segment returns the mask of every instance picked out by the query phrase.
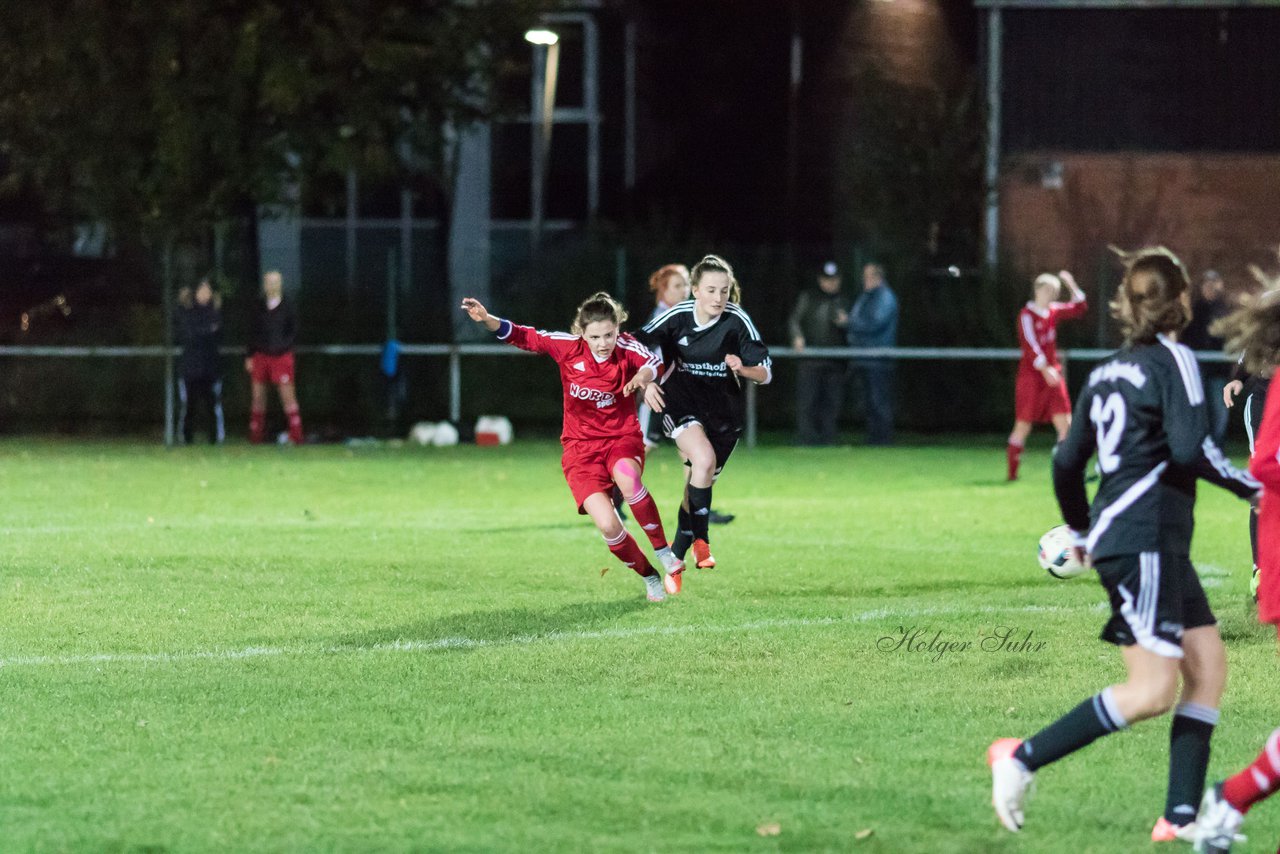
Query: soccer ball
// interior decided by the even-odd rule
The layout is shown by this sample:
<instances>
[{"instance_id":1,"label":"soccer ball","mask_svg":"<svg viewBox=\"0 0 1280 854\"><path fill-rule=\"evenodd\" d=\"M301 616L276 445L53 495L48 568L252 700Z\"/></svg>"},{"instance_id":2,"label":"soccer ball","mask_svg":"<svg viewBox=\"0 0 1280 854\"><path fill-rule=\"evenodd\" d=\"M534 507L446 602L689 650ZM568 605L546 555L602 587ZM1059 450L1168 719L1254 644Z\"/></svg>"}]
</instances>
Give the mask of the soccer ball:
<instances>
[{"instance_id":1,"label":"soccer ball","mask_svg":"<svg viewBox=\"0 0 1280 854\"><path fill-rule=\"evenodd\" d=\"M419 422L413 426L409 434L409 440L419 445L426 446L433 444L437 429L437 425L433 422Z\"/></svg>"},{"instance_id":2,"label":"soccer ball","mask_svg":"<svg viewBox=\"0 0 1280 854\"><path fill-rule=\"evenodd\" d=\"M1039 565L1052 576L1061 579L1073 578L1085 573L1089 567L1077 560L1072 549L1074 538L1068 526L1060 525L1049 530L1039 540L1038 557Z\"/></svg>"},{"instance_id":3,"label":"soccer ball","mask_svg":"<svg viewBox=\"0 0 1280 854\"><path fill-rule=\"evenodd\" d=\"M432 444L437 447L453 446L458 444L459 438L459 432L455 426L447 421L437 423L435 432L432 439Z\"/></svg>"}]
</instances>

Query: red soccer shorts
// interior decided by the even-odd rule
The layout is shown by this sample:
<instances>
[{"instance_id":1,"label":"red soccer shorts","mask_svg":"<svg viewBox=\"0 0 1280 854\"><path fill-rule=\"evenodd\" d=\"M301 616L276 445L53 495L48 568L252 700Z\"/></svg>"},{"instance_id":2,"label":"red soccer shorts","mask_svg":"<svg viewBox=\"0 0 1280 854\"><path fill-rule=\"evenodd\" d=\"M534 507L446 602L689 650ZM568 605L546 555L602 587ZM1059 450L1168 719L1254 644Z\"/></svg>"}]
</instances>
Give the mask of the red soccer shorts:
<instances>
[{"instance_id":1,"label":"red soccer shorts","mask_svg":"<svg viewBox=\"0 0 1280 854\"><path fill-rule=\"evenodd\" d=\"M611 473L616 463L629 458L643 471L645 449L642 435L638 431L632 436L593 440L569 440L565 442L562 458L562 469L580 514L586 514L583 505L587 497L594 493L610 494L615 485Z\"/></svg>"},{"instance_id":2,"label":"red soccer shorts","mask_svg":"<svg viewBox=\"0 0 1280 854\"><path fill-rule=\"evenodd\" d=\"M256 383L280 385L294 382L294 356L290 351L276 356L260 353L251 356L251 380Z\"/></svg>"},{"instance_id":3,"label":"red soccer shorts","mask_svg":"<svg viewBox=\"0 0 1280 854\"><path fill-rule=\"evenodd\" d=\"M1015 406L1016 420L1034 423L1050 423L1055 415L1071 413L1071 405L1067 391L1065 377L1056 387L1050 387L1037 369L1025 367L1020 367L1017 377L1015 393ZM1061 375L1062 371L1060 365L1055 366Z\"/></svg>"}]
</instances>

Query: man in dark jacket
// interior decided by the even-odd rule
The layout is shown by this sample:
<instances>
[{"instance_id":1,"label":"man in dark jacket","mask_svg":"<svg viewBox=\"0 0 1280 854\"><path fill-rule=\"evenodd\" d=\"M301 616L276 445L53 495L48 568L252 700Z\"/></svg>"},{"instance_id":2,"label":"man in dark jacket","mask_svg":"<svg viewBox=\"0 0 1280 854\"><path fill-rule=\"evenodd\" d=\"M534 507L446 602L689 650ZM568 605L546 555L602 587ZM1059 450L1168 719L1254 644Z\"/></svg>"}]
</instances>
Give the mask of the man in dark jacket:
<instances>
[{"instance_id":1,"label":"man in dark jacket","mask_svg":"<svg viewBox=\"0 0 1280 854\"><path fill-rule=\"evenodd\" d=\"M221 400L222 378L219 350L222 338L222 322L219 297L207 278L200 281L194 290L194 298L186 290L179 298L179 308L175 318L176 337L181 349L178 386L180 404L178 432L185 444L193 443L195 417L202 412L208 417L210 443L219 445L226 438Z\"/></svg>"},{"instance_id":2,"label":"man in dark jacket","mask_svg":"<svg viewBox=\"0 0 1280 854\"><path fill-rule=\"evenodd\" d=\"M883 267L876 263L869 263L863 269L863 291L852 307L847 327L850 346L870 348L890 348L896 346L899 310L896 296L885 280ZM888 358L862 358L854 361L864 388L868 435L867 442L873 445L887 445L893 442L893 389L894 361Z\"/></svg>"},{"instance_id":3,"label":"man in dark jacket","mask_svg":"<svg viewBox=\"0 0 1280 854\"><path fill-rule=\"evenodd\" d=\"M843 404L847 367L845 360L803 358L797 361L797 442L803 445L830 445L836 441L838 415ZM839 347L843 345L848 318L841 290L841 275L835 262L826 262L818 274L818 292L802 291L788 321L793 350L800 354L808 347Z\"/></svg>"}]
</instances>

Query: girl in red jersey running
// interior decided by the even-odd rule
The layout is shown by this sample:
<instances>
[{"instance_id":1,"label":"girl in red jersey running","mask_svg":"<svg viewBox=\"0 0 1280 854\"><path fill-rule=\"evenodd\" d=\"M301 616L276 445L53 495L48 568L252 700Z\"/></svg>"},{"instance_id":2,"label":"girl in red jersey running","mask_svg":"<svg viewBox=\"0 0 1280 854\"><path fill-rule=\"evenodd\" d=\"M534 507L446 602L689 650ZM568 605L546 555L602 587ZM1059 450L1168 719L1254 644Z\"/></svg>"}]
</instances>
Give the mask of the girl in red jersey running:
<instances>
[{"instance_id":1,"label":"girl in red jersey running","mask_svg":"<svg viewBox=\"0 0 1280 854\"><path fill-rule=\"evenodd\" d=\"M1074 319L1083 315L1087 309L1086 297L1069 272L1064 269L1056 275L1045 273L1036 277L1033 287L1033 299L1021 309L1018 321L1018 332L1022 352L1015 388L1015 422L1007 443L1007 480L1017 480L1021 454L1034 423L1054 423L1059 443L1065 438L1071 422L1071 406L1062 369L1056 355L1056 324L1063 319ZM1064 303L1058 301L1063 283L1071 290L1071 301Z\"/></svg>"},{"instance_id":2,"label":"girl in red jersey running","mask_svg":"<svg viewBox=\"0 0 1280 854\"><path fill-rule=\"evenodd\" d=\"M671 553L656 504L641 482L645 452L634 403L625 399L657 378L661 360L619 328L629 315L611 296L602 292L592 295L578 307L571 334L537 330L495 317L475 298L463 298L461 308L501 340L525 350L550 356L558 364L564 393L563 445L562 467L580 514L590 515L614 555L644 578L649 601L662 601L665 595L662 576L650 563L619 517L609 497L616 484L648 538L664 568L669 572L683 570L683 561Z\"/></svg>"}]
</instances>

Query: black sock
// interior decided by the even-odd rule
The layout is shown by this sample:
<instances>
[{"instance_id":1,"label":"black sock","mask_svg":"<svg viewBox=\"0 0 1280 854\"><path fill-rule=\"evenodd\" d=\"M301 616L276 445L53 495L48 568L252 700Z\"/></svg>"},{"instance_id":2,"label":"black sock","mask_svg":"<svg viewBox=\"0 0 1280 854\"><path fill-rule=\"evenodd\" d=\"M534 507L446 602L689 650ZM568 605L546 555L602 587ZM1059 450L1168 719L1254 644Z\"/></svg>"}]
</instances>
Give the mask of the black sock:
<instances>
[{"instance_id":1,"label":"black sock","mask_svg":"<svg viewBox=\"0 0 1280 854\"><path fill-rule=\"evenodd\" d=\"M711 487L702 488L689 485L687 489L689 508L694 539L709 541L709 512L712 491Z\"/></svg>"},{"instance_id":2,"label":"black sock","mask_svg":"<svg viewBox=\"0 0 1280 854\"><path fill-rule=\"evenodd\" d=\"M1033 771L1060 759L1086 746L1102 736L1125 728L1127 724L1117 710L1111 697L1111 688L1107 689L1083 702L1053 723L1022 743L1013 755L1029 770Z\"/></svg>"},{"instance_id":3,"label":"black sock","mask_svg":"<svg viewBox=\"0 0 1280 854\"><path fill-rule=\"evenodd\" d=\"M692 523L688 512L682 504L679 509L676 538L671 542L671 548L676 557L683 559L692 543L693 538Z\"/></svg>"},{"instance_id":4,"label":"black sock","mask_svg":"<svg viewBox=\"0 0 1280 854\"><path fill-rule=\"evenodd\" d=\"M1258 567L1258 514L1251 510L1249 517L1249 527L1253 566Z\"/></svg>"},{"instance_id":5,"label":"black sock","mask_svg":"<svg viewBox=\"0 0 1280 854\"><path fill-rule=\"evenodd\" d=\"M1195 703L1181 703L1175 709L1170 732L1170 760L1167 796L1164 818L1173 824L1184 825L1195 819L1203 791L1210 751L1210 741L1219 716L1218 710Z\"/></svg>"}]
</instances>

